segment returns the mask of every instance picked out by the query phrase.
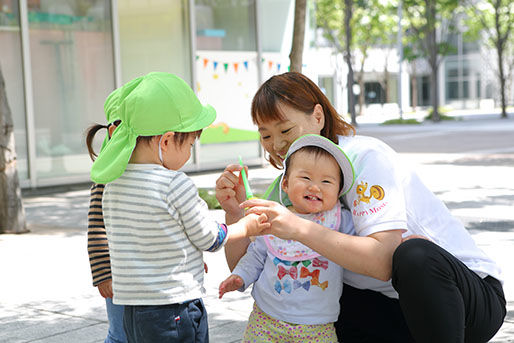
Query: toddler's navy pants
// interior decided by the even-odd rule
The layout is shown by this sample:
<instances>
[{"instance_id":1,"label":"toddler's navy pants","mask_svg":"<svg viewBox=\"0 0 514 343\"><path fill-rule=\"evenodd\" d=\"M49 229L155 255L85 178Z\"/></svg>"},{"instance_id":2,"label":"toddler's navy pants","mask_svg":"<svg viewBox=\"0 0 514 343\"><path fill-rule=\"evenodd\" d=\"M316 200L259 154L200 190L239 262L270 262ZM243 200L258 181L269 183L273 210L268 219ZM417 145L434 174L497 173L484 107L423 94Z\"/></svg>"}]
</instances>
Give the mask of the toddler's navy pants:
<instances>
[{"instance_id":1,"label":"toddler's navy pants","mask_svg":"<svg viewBox=\"0 0 514 343\"><path fill-rule=\"evenodd\" d=\"M124 320L124 328L129 343L152 343L163 342L172 343L176 342L209 343L208 330L207 315L202 299L195 299L181 303L165 305L143 306L133 306L125 305Z\"/></svg>"}]
</instances>

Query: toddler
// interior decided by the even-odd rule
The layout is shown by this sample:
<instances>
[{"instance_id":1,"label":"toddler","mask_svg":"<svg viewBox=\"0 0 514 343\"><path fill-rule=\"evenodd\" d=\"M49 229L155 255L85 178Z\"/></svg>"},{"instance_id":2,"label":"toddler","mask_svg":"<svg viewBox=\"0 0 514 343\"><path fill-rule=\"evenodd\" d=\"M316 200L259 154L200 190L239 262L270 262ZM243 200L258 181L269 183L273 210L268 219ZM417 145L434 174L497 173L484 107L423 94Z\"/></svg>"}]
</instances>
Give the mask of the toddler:
<instances>
[{"instance_id":1,"label":"toddler","mask_svg":"<svg viewBox=\"0 0 514 343\"><path fill-rule=\"evenodd\" d=\"M189 160L192 146L203 129L214 121L216 114L211 106L203 106L191 89L183 80L173 74L153 72L133 80L113 92L106 100L105 109L109 121L122 120L110 138L106 140L91 170L91 178L95 183L106 184L102 201L103 214L108 240L112 273L113 303L124 306L124 328L129 342L208 342L207 315L201 298L204 293L202 252L219 250L227 240L265 233L269 228L266 216L248 216L229 226L215 222L209 215L207 205L200 197L191 179L178 170Z\"/></svg>"}]
</instances>

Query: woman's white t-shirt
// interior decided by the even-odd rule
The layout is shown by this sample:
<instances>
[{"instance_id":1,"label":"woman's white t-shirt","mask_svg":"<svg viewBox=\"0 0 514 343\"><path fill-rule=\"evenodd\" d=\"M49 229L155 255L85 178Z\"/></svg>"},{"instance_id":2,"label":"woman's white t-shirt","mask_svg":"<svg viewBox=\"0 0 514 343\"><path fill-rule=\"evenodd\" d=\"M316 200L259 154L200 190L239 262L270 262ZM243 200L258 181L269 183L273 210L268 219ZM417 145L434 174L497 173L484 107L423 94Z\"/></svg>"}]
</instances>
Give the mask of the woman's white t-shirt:
<instances>
[{"instance_id":1,"label":"woman's white t-shirt","mask_svg":"<svg viewBox=\"0 0 514 343\"><path fill-rule=\"evenodd\" d=\"M375 138L362 136L339 136L339 145L351 160L355 173L355 181L349 192L344 196L343 201L352 214L355 231L354 235L365 236L378 232L396 229L404 229L403 237L415 234L425 236L452 254L469 268L482 277L489 275L503 282L500 269L476 244L461 222L452 216L443 202L439 199L426 187L412 168L405 164L397 153L384 143ZM390 297L399 297L390 282L384 282L346 270L344 274L344 282L361 289L370 289L378 291Z\"/></svg>"}]
</instances>

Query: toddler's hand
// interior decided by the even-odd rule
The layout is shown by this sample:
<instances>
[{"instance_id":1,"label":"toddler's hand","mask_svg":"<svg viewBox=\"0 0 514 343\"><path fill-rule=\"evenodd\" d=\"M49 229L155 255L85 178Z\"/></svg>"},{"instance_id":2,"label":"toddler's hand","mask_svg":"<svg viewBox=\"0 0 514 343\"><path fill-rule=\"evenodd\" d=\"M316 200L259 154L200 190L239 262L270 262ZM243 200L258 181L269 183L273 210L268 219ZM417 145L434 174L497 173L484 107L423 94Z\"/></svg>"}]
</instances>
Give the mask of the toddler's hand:
<instances>
[{"instance_id":1,"label":"toddler's hand","mask_svg":"<svg viewBox=\"0 0 514 343\"><path fill-rule=\"evenodd\" d=\"M222 297L225 293L237 290L242 287L244 283L243 279L239 276L234 274L232 274L225 280L220 284L219 289L219 298L221 299Z\"/></svg>"},{"instance_id":2,"label":"toddler's hand","mask_svg":"<svg viewBox=\"0 0 514 343\"><path fill-rule=\"evenodd\" d=\"M241 220L246 229L246 236L256 236L270 233L271 225L272 224L268 222L268 218L266 214L262 213L263 214L248 214Z\"/></svg>"},{"instance_id":3,"label":"toddler's hand","mask_svg":"<svg viewBox=\"0 0 514 343\"><path fill-rule=\"evenodd\" d=\"M112 284L112 280L110 279L104 281L98 285L98 289L102 297L107 298L111 298L113 297Z\"/></svg>"}]
</instances>

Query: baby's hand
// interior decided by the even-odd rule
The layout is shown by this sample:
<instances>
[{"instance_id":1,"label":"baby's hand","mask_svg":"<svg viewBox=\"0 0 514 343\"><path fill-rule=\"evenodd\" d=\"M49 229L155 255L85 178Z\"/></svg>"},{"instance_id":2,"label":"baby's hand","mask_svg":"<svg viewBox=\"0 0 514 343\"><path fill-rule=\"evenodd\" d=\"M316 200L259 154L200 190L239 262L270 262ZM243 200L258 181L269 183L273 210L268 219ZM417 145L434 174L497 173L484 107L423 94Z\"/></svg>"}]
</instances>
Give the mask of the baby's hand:
<instances>
[{"instance_id":1,"label":"baby's hand","mask_svg":"<svg viewBox=\"0 0 514 343\"><path fill-rule=\"evenodd\" d=\"M266 214L263 213L258 215L256 214L248 214L240 220L246 229L246 236L256 236L270 233L271 225L272 224L268 222L268 218Z\"/></svg>"},{"instance_id":2,"label":"baby's hand","mask_svg":"<svg viewBox=\"0 0 514 343\"><path fill-rule=\"evenodd\" d=\"M232 274L225 280L220 284L219 289L219 298L220 300L225 293L237 290L242 287L244 283L243 279L239 276L238 275Z\"/></svg>"}]
</instances>

